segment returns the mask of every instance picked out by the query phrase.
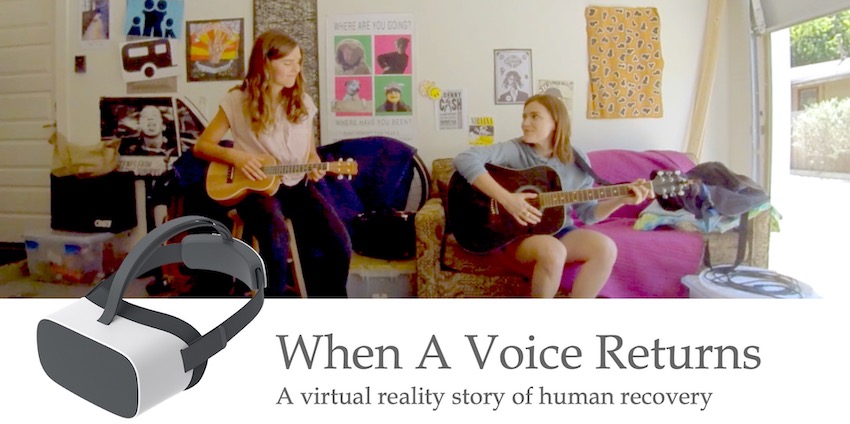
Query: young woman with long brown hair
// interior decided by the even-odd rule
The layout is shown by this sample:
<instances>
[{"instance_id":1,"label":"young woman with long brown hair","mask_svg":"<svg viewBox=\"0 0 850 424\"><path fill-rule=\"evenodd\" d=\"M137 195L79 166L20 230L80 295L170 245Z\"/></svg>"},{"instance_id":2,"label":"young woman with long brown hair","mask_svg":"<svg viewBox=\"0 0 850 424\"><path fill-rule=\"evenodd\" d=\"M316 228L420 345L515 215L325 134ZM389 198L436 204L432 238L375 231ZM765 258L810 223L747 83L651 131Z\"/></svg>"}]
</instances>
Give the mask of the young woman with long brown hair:
<instances>
[{"instance_id":1,"label":"young woman with long brown hair","mask_svg":"<svg viewBox=\"0 0 850 424\"><path fill-rule=\"evenodd\" d=\"M533 225L541 222L542 212L526 200L538 195L531 193L515 193L507 190L488 173L483 164L488 163L514 169L523 169L546 164L557 171L563 190L572 190L592 187L594 179L576 164L574 154L579 154L587 161L586 154L570 145L570 119L562 101L550 95L541 94L530 97L524 104L522 119L522 136L502 143L471 148L457 156L454 161L456 169L472 185L498 202L522 225ZM568 206L565 211L564 225L555 235L534 235L516 240L505 247L505 253L514 260L507 265L531 277L531 296L536 297L552 297L558 292L565 263L578 261L583 263L570 292L571 297L596 297L608 279L617 256L617 247L609 237L587 227L575 228ZM630 195L602 201L590 201L572 205L580 219L586 224L601 221L623 205L641 203L650 193L641 180L637 180L630 185Z\"/></svg>"},{"instance_id":2,"label":"young woman with long brown hair","mask_svg":"<svg viewBox=\"0 0 850 424\"><path fill-rule=\"evenodd\" d=\"M261 155L272 155L280 165L290 165L321 162L314 143L313 120L318 110L312 99L304 90L304 81L301 74L302 54L300 47L291 37L278 30L271 30L260 35L255 42L251 53L247 75L241 85L230 90L221 103L217 113L198 141L194 152L201 158L231 164L252 181L267 178L262 169ZM282 295L290 277L287 264L289 235L284 219L289 217L297 234L305 282L309 296L345 297L351 251L350 240L345 227L333 209L313 183L324 176L324 171L313 170L305 174L284 174L281 186L273 196L252 193L237 205L237 210L248 231L257 237L269 274L268 295ZM234 140L233 148L221 147L219 143L229 130Z\"/></svg>"}]
</instances>

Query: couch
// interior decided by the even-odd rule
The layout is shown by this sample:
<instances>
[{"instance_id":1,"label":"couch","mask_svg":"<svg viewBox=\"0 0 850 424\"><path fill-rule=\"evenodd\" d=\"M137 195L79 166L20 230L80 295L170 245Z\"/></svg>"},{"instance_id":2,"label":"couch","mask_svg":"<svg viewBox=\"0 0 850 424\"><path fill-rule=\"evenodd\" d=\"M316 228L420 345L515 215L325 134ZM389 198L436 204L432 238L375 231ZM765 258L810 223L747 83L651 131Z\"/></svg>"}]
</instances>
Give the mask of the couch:
<instances>
[{"instance_id":1,"label":"couch","mask_svg":"<svg viewBox=\"0 0 850 424\"><path fill-rule=\"evenodd\" d=\"M610 236L618 244L618 257L611 276L598 296L612 298L635 298L642 297L671 298L688 297L688 288L680 282L684 275L697 273L701 268L706 244L713 264L734 262L739 237L735 230L708 234L664 228L648 231L634 230L634 225L644 205L622 207L606 220L592 225L593 229ZM445 198L449 180L454 170L451 159L435 159L432 168L432 195L416 216L417 282L419 297L525 297L531 292L528 278L509 272L500 265L503 253L473 254L462 249L451 234L443 234L446 227ZM602 178L615 183L631 181L639 177L648 179L653 170L665 169L686 171L695 165L693 161L680 151L633 151L612 149L588 152L591 166ZM762 213L752 219L747 240L748 249L744 264L767 268L767 251L771 214ZM572 263L565 266L560 294L568 293L580 264Z\"/></svg>"}]
</instances>

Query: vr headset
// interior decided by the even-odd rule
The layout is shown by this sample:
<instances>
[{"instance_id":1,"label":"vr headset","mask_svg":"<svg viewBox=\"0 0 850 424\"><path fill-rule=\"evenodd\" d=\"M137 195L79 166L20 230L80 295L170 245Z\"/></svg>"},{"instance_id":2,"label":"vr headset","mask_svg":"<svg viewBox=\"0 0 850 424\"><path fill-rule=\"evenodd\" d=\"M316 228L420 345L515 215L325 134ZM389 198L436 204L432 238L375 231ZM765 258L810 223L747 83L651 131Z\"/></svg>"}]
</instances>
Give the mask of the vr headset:
<instances>
[{"instance_id":1,"label":"vr headset","mask_svg":"<svg viewBox=\"0 0 850 424\"><path fill-rule=\"evenodd\" d=\"M42 367L52 380L86 400L121 417L133 417L174 395L197 384L204 372L208 359L224 348L229 340L254 319L262 307L267 278L265 265L257 252L240 240L234 239L226 227L214 220L199 216L185 216L165 223L140 240L115 273L98 284L88 295L40 321L37 328L38 353ZM249 286L255 292L251 300L224 322L203 336L189 324L175 317L133 305L122 300L127 284L140 275L163 265L182 261L188 268L216 271L231 275ZM211 227L219 234L189 234L178 244L162 245L165 241L182 232L199 227Z\"/></svg>"}]
</instances>

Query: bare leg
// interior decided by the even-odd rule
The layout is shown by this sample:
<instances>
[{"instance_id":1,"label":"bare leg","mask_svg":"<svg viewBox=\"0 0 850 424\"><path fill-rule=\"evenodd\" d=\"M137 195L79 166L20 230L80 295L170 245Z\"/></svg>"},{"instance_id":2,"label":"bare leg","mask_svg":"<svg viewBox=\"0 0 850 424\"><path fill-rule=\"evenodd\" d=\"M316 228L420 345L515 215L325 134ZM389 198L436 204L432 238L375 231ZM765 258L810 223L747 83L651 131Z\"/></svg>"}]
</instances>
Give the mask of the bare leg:
<instances>
[{"instance_id":1,"label":"bare leg","mask_svg":"<svg viewBox=\"0 0 850 424\"><path fill-rule=\"evenodd\" d=\"M563 272L564 264L567 258L567 249L558 239L547 235L535 235L522 240L515 248L514 256L526 275L531 273L531 297L548 298L554 297L558 290Z\"/></svg>"},{"instance_id":2,"label":"bare leg","mask_svg":"<svg viewBox=\"0 0 850 424\"><path fill-rule=\"evenodd\" d=\"M567 262L584 262L574 281L570 297L585 298L595 298L608 280L617 257L617 246L608 236L595 231L584 229L575 229L560 238L560 242L565 246L568 253Z\"/></svg>"}]
</instances>

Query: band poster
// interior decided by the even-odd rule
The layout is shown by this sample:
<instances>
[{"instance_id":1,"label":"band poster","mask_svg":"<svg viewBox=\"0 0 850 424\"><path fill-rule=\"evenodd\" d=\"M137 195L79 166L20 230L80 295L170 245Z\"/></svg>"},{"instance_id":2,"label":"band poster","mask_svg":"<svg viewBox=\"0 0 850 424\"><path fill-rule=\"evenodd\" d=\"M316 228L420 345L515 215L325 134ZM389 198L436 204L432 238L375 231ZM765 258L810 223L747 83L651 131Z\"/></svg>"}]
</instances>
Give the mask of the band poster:
<instances>
[{"instance_id":1,"label":"band poster","mask_svg":"<svg viewBox=\"0 0 850 424\"><path fill-rule=\"evenodd\" d=\"M467 115L465 91L460 88L455 90L446 90L441 93L441 97L435 101L435 105L437 130L442 130L463 129L467 121L466 115Z\"/></svg>"},{"instance_id":2,"label":"band poster","mask_svg":"<svg viewBox=\"0 0 850 424\"><path fill-rule=\"evenodd\" d=\"M573 115L574 81L550 80L541 79L537 81L537 94L547 94L552 95L562 100L567 108L568 116L572 119Z\"/></svg>"},{"instance_id":3,"label":"band poster","mask_svg":"<svg viewBox=\"0 0 850 424\"><path fill-rule=\"evenodd\" d=\"M321 102L323 109L322 116L330 117L327 131L323 131L323 143L368 136L382 136L395 138L413 145L414 123L414 91L413 66L415 60L413 14L375 14L371 15L333 15L328 17L327 25L326 74L329 96Z\"/></svg>"}]
</instances>

